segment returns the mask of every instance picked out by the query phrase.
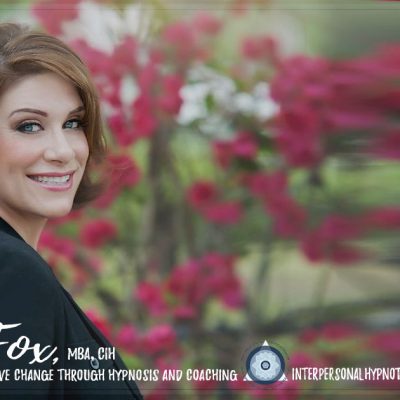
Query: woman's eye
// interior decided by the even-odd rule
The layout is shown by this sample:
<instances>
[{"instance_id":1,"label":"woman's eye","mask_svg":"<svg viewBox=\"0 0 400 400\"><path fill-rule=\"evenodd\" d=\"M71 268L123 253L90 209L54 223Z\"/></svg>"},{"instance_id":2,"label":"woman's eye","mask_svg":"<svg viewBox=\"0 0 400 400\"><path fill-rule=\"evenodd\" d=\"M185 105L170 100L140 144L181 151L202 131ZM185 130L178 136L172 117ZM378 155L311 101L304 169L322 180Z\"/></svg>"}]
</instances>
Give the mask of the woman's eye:
<instances>
[{"instance_id":1,"label":"woman's eye","mask_svg":"<svg viewBox=\"0 0 400 400\"><path fill-rule=\"evenodd\" d=\"M22 124L17 127L17 130L24 133L32 133L40 131L41 127L40 124L32 122L27 122Z\"/></svg>"},{"instance_id":2,"label":"woman's eye","mask_svg":"<svg viewBox=\"0 0 400 400\"><path fill-rule=\"evenodd\" d=\"M80 129L82 126L82 121L81 121L78 119L74 119L70 120L65 123L65 127L68 129Z\"/></svg>"}]
</instances>

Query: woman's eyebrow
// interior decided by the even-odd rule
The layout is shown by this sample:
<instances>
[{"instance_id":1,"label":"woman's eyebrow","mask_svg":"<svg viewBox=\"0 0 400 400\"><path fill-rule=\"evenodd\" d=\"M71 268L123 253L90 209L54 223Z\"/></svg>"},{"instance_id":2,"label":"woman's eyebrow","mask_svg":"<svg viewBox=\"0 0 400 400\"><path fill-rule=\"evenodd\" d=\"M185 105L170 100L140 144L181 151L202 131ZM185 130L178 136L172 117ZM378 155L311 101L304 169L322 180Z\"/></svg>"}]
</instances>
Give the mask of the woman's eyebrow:
<instances>
[{"instance_id":1,"label":"woman's eyebrow","mask_svg":"<svg viewBox=\"0 0 400 400\"><path fill-rule=\"evenodd\" d=\"M77 112L85 111L85 107L82 105L80 106L79 106L73 110L69 112L68 116L72 115L70 114L79 113Z\"/></svg>"},{"instance_id":2,"label":"woman's eyebrow","mask_svg":"<svg viewBox=\"0 0 400 400\"><path fill-rule=\"evenodd\" d=\"M41 115L45 117L46 117L49 115L45 112L37 109L29 108L20 108L22 109L18 109L11 112L8 118L9 118L16 113L21 112L26 112L33 113ZM69 116L72 114L86 110L84 109L86 108L82 105L74 109L69 112L68 115Z\"/></svg>"}]
</instances>

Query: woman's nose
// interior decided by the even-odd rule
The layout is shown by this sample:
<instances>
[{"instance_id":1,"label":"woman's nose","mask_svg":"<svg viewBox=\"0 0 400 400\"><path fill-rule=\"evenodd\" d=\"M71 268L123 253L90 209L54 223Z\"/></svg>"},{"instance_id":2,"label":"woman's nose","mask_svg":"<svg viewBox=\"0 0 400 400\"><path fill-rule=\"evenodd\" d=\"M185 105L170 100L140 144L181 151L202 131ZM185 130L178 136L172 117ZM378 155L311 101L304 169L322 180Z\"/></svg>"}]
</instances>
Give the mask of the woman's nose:
<instances>
[{"instance_id":1,"label":"woman's nose","mask_svg":"<svg viewBox=\"0 0 400 400\"><path fill-rule=\"evenodd\" d=\"M66 133L62 129L58 129L50 132L47 138L48 142L44 154L44 158L48 161L58 161L64 163L68 162L75 157L75 153L69 141Z\"/></svg>"}]
</instances>

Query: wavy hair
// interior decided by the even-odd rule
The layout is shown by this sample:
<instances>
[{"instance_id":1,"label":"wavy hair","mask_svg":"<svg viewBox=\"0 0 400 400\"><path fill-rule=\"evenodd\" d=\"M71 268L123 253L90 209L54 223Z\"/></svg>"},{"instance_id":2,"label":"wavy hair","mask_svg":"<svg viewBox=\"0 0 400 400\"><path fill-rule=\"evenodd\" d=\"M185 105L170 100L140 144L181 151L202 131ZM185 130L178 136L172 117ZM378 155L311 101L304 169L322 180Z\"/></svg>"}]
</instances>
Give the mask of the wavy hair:
<instances>
[{"instance_id":1,"label":"wavy hair","mask_svg":"<svg viewBox=\"0 0 400 400\"><path fill-rule=\"evenodd\" d=\"M101 118L99 99L94 85L90 77L88 69L80 58L73 50L60 40L43 32L35 31L28 27L14 23L0 23L0 96L11 85L18 80L29 75L52 72L72 83L77 90L85 109L85 114L83 123L89 149L89 156L87 165L73 202L73 209L79 208L97 197L104 189L104 182L94 182L92 176L94 168L100 166L105 159L107 150Z\"/></svg>"}]
</instances>

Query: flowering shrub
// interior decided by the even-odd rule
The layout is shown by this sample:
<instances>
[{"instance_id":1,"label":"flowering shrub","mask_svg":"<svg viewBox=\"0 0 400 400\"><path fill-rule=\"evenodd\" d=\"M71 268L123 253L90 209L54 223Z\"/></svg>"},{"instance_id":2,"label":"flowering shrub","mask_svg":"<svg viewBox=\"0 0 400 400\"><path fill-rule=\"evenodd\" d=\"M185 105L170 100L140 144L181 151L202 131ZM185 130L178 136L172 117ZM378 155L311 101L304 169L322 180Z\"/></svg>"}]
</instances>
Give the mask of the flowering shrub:
<instances>
[{"instance_id":1,"label":"flowering shrub","mask_svg":"<svg viewBox=\"0 0 400 400\"><path fill-rule=\"evenodd\" d=\"M245 275L257 273L242 270L241 262L259 246L267 260L275 244L302 254L301 262L326 263L332 269L381 260L383 253L370 241L378 235L389 236L400 228L400 207L381 198L367 205L356 177L353 187L335 188L329 175L336 165L349 166L349 171L358 170L375 162L398 162L400 137L398 125L400 45L383 46L364 56L346 60L338 60L302 55L282 56L278 40L268 35L245 36L236 47L236 60L227 66L219 58L215 44L228 21L202 11L183 20L174 20L148 30L145 41L127 32L116 34L110 50L95 48L85 36L71 39L70 44L81 56L89 67L100 95L107 125L110 151L102 176L108 185L91 209L72 213L61 221L54 221L42 236L40 245L55 269L60 262L68 262L75 270L71 284L81 289L94 277L99 278L106 267L99 260L100 253L118 272L120 293L97 291L112 325L92 310L89 316L123 351L128 364L142 367L179 368L183 365L236 365L245 348L238 349L238 344L244 337L258 344L274 325L261 310L257 295L264 292L268 262L264 262L254 288L246 283ZM387 332L366 333L356 324L331 320L320 296L304 322L278 324L277 334L291 334L292 347L299 346L290 357L290 366L339 365L357 351L369 355L371 349L386 357L398 356L399 339L398 328ZM78 23L84 3L73 1L67 14L42 12L39 2L32 7L33 14L50 33L61 35L68 24ZM269 390L268 395L275 399L297 398L301 391L300 382L290 381ZM266 398L265 388L248 382L235 382L228 385L230 391L239 390L253 398ZM197 383L192 388L195 392L219 390L220 382ZM225 356L211 349L225 344L224 328L238 340L226 344ZM236 0L231 8L242 13L252 2ZM166 387L154 386L155 390L176 388L180 383L164 383ZM224 316L240 320L231 327Z\"/></svg>"}]
</instances>

